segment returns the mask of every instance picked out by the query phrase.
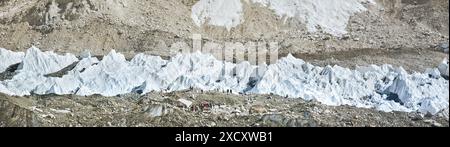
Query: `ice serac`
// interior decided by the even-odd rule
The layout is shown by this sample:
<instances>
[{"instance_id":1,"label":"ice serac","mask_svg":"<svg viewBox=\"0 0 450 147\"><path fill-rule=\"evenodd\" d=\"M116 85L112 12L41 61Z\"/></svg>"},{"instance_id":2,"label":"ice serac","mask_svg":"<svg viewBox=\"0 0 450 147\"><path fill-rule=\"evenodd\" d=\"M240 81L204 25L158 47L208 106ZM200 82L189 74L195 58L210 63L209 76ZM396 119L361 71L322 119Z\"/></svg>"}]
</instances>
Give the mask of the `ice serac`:
<instances>
[{"instance_id":1,"label":"ice serac","mask_svg":"<svg viewBox=\"0 0 450 147\"><path fill-rule=\"evenodd\" d=\"M86 69L83 73L80 74L81 86L77 94L80 95L87 95L100 94L106 96L115 96L124 93L131 92L132 88L138 86L142 80L141 78L134 75L140 71L133 71L132 67L130 67L124 56L121 54L117 53L113 50L107 55L98 64Z\"/></svg>"},{"instance_id":2,"label":"ice serac","mask_svg":"<svg viewBox=\"0 0 450 147\"><path fill-rule=\"evenodd\" d=\"M436 114L441 110L449 106L448 97L449 93L448 88L448 80L441 78L429 78L432 77L428 74L421 74L417 73L409 75L401 68L397 71L398 75L392 82L387 91L389 93L395 94L403 105L408 108L426 113Z\"/></svg>"},{"instance_id":3,"label":"ice serac","mask_svg":"<svg viewBox=\"0 0 450 147\"><path fill-rule=\"evenodd\" d=\"M157 74L161 79L165 79L164 87L167 87L167 90L171 91L184 90L192 88L196 88L206 90L221 90L227 87L224 83L231 70L235 66L232 64L228 64L224 62L217 60L211 55L205 55L198 52L191 54L182 56L182 55L176 56L163 70Z\"/></svg>"},{"instance_id":4,"label":"ice serac","mask_svg":"<svg viewBox=\"0 0 450 147\"><path fill-rule=\"evenodd\" d=\"M61 95L70 94L74 94L78 91L80 86L81 86L80 74L86 70L88 68L98 63L100 61L95 57L91 57L90 53L86 54L88 55L83 55L83 57L77 64L74 68L65 75L60 78L58 77L53 77L47 78L46 82L44 84L38 85L34 92L37 94L56 94Z\"/></svg>"},{"instance_id":5,"label":"ice serac","mask_svg":"<svg viewBox=\"0 0 450 147\"><path fill-rule=\"evenodd\" d=\"M21 52L15 52L7 50L3 48L0 48L0 73L4 72L6 69L12 65L22 62L23 59L25 55L25 53Z\"/></svg>"},{"instance_id":6,"label":"ice serac","mask_svg":"<svg viewBox=\"0 0 450 147\"><path fill-rule=\"evenodd\" d=\"M84 55L74 68L61 77L47 77L46 74L60 70L75 60L71 55L61 56L53 53L43 52L33 48L28 51L22 63L24 67L12 79L0 82L0 92L11 95L20 96L35 94L57 94L61 95L72 94L87 96L97 94L105 96L115 96L132 92L141 94L145 94L154 91L170 92L191 89L200 89L206 91L215 91L250 94L274 94L291 98L302 98L308 100L315 100L327 105L348 105L365 108L373 108L383 111L402 111L406 112L417 111L423 113L437 114L449 108L449 84L447 79L442 76L443 71L448 71L448 61L444 61L438 68L430 69L423 73L408 74L403 68L395 68L390 65L378 66L374 65L350 69L337 66L330 66L322 67L313 65L289 55L270 65L252 65L248 62L243 62L236 64L219 60L212 55L203 54L199 52L184 55L180 54L167 61L155 56L150 56L143 54L136 55L131 61L127 61L123 55L113 50L100 61L96 58L89 55Z\"/></svg>"},{"instance_id":7,"label":"ice serac","mask_svg":"<svg viewBox=\"0 0 450 147\"><path fill-rule=\"evenodd\" d=\"M165 83L163 87L167 87L167 91L176 91L189 89L193 88L208 91L227 91L233 93L243 92L250 87L248 87L248 82L256 67L251 65L249 62L244 62L237 64L217 60L213 55L207 55L198 52L188 55L179 55L172 59L167 65L168 66L164 68L158 73L159 79L165 79Z\"/></svg>"},{"instance_id":8,"label":"ice serac","mask_svg":"<svg viewBox=\"0 0 450 147\"><path fill-rule=\"evenodd\" d=\"M309 100L315 100L328 105L348 105L367 108L374 108L385 111L419 111L425 113L435 114L448 107L448 81L443 78L439 77L430 78L430 75L426 73L422 74L419 73L409 74L402 68L392 68L392 66L386 65L381 67L373 65L368 67L358 67L356 71L337 66L317 67L304 62L289 55L289 56L278 61L277 64L270 65L264 75L251 92L258 94L270 94L270 93L293 98L303 98Z\"/></svg>"},{"instance_id":9,"label":"ice serac","mask_svg":"<svg viewBox=\"0 0 450 147\"><path fill-rule=\"evenodd\" d=\"M13 95L12 92L10 92L0 81L0 93L6 94L9 95Z\"/></svg>"},{"instance_id":10,"label":"ice serac","mask_svg":"<svg viewBox=\"0 0 450 147\"><path fill-rule=\"evenodd\" d=\"M79 60L75 56L70 54L62 55L58 55L53 52L43 52L35 47L30 47L25 54L23 61L19 64L18 74L11 79L2 82L4 86L8 89L9 93L6 94L21 96L28 95L36 92L38 86L44 86L48 84L48 78L44 75L51 73L56 72ZM65 83L71 85L73 83Z\"/></svg>"},{"instance_id":11,"label":"ice serac","mask_svg":"<svg viewBox=\"0 0 450 147\"><path fill-rule=\"evenodd\" d=\"M37 48L33 46L34 47L32 47L28 49L22 62L19 66L20 72L28 72L42 74L48 74L56 72L70 65L78 60L76 56L71 54L59 55L51 51L47 52L43 52L41 51Z\"/></svg>"},{"instance_id":12,"label":"ice serac","mask_svg":"<svg viewBox=\"0 0 450 147\"><path fill-rule=\"evenodd\" d=\"M196 25L200 26L206 23L210 25L226 27L229 31L232 28L237 26L244 21L242 17L243 15L243 6L240 0L199 0L192 8L192 12L191 16L193 20Z\"/></svg>"},{"instance_id":13,"label":"ice serac","mask_svg":"<svg viewBox=\"0 0 450 147\"><path fill-rule=\"evenodd\" d=\"M140 94L143 94L148 93L154 91L162 91L163 89L163 79L159 78L156 74L160 71L167 65L167 61L162 59L161 57L155 56L150 56L143 54L139 54L131 60L131 65L137 67L142 70L141 71L141 76L143 80L139 86L132 88L132 92Z\"/></svg>"},{"instance_id":14,"label":"ice serac","mask_svg":"<svg viewBox=\"0 0 450 147\"><path fill-rule=\"evenodd\" d=\"M362 107L368 107L360 99L365 97L369 97L375 94L374 89L370 87L358 72L347 69L337 66L332 67L328 66L324 68L314 66L294 57L290 55L289 56L280 60L277 64L269 65L268 69L261 80L251 92L267 94L271 93L292 98L303 98L309 100L313 100L313 99L328 105L359 105Z\"/></svg>"},{"instance_id":15,"label":"ice serac","mask_svg":"<svg viewBox=\"0 0 450 147\"><path fill-rule=\"evenodd\" d=\"M115 96L120 94L131 93L136 87L140 87L147 79L151 79L156 71L157 71L164 65L166 61L162 60L160 57L148 56L141 54L137 55L131 62L126 61L125 57L121 54L117 53L113 50L106 56L98 64L88 68L82 73L79 76L81 83L80 87L76 94L79 95L87 95L100 94L106 96Z\"/></svg>"}]
</instances>

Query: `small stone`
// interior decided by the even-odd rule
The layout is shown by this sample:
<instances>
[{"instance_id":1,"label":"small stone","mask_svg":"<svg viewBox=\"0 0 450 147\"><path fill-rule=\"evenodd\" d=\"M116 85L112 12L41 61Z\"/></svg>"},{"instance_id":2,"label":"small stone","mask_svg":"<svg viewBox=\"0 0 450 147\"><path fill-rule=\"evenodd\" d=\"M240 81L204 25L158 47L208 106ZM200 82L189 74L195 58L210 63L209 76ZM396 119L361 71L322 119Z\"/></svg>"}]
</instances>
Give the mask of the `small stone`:
<instances>
[{"instance_id":1,"label":"small stone","mask_svg":"<svg viewBox=\"0 0 450 147\"><path fill-rule=\"evenodd\" d=\"M316 121L315 121L311 119L296 119L296 122L295 127L316 127L318 126Z\"/></svg>"},{"instance_id":2,"label":"small stone","mask_svg":"<svg viewBox=\"0 0 450 147\"><path fill-rule=\"evenodd\" d=\"M443 127L443 125L437 122L434 122L432 125L432 127Z\"/></svg>"},{"instance_id":3,"label":"small stone","mask_svg":"<svg viewBox=\"0 0 450 147\"><path fill-rule=\"evenodd\" d=\"M423 117L419 115L410 115L412 116L408 116L410 117L412 121L416 121L423 120Z\"/></svg>"},{"instance_id":4,"label":"small stone","mask_svg":"<svg viewBox=\"0 0 450 147\"><path fill-rule=\"evenodd\" d=\"M357 31L363 31L367 29L363 26L359 26L361 27L357 28Z\"/></svg>"},{"instance_id":5,"label":"small stone","mask_svg":"<svg viewBox=\"0 0 450 147\"><path fill-rule=\"evenodd\" d=\"M375 35L375 37L379 39L383 39L384 37L380 35Z\"/></svg>"},{"instance_id":6,"label":"small stone","mask_svg":"<svg viewBox=\"0 0 450 147\"><path fill-rule=\"evenodd\" d=\"M285 121L285 117L283 115L277 114L266 114L268 115L264 115L261 119L261 121L265 124L276 124L280 125L284 124L283 121L284 119Z\"/></svg>"},{"instance_id":7,"label":"small stone","mask_svg":"<svg viewBox=\"0 0 450 147\"><path fill-rule=\"evenodd\" d=\"M166 111L164 107L165 106L159 105L153 105L149 106L145 112L146 113L148 117L156 117L163 116L166 112Z\"/></svg>"},{"instance_id":8,"label":"small stone","mask_svg":"<svg viewBox=\"0 0 450 147\"><path fill-rule=\"evenodd\" d=\"M122 30L118 30L117 33L118 35L122 35L124 32Z\"/></svg>"},{"instance_id":9,"label":"small stone","mask_svg":"<svg viewBox=\"0 0 450 147\"><path fill-rule=\"evenodd\" d=\"M427 119L429 120L425 120L422 122L429 124L431 124L435 121L431 120Z\"/></svg>"},{"instance_id":10,"label":"small stone","mask_svg":"<svg viewBox=\"0 0 450 147\"><path fill-rule=\"evenodd\" d=\"M241 113L243 112L237 109L234 110L230 113Z\"/></svg>"},{"instance_id":11,"label":"small stone","mask_svg":"<svg viewBox=\"0 0 450 147\"><path fill-rule=\"evenodd\" d=\"M215 127L217 124L215 122L211 122L210 127Z\"/></svg>"},{"instance_id":12,"label":"small stone","mask_svg":"<svg viewBox=\"0 0 450 147\"><path fill-rule=\"evenodd\" d=\"M267 109L263 107L265 106L260 105L255 105L250 108L250 113L253 114L258 114L267 112Z\"/></svg>"},{"instance_id":13,"label":"small stone","mask_svg":"<svg viewBox=\"0 0 450 147\"><path fill-rule=\"evenodd\" d=\"M443 52L448 53L449 51L449 44L447 43L443 43L438 46Z\"/></svg>"},{"instance_id":14,"label":"small stone","mask_svg":"<svg viewBox=\"0 0 450 147\"><path fill-rule=\"evenodd\" d=\"M270 113L271 112L277 112L279 110L275 109L268 109Z\"/></svg>"},{"instance_id":15,"label":"small stone","mask_svg":"<svg viewBox=\"0 0 450 147\"><path fill-rule=\"evenodd\" d=\"M360 38L355 38L352 40L356 41L360 41Z\"/></svg>"},{"instance_id":16,"label":"small stone","mask_svg":"<svg viewBox=\"0 0 450 147\"><path fill-rule=\"evenodd\" d=\"M63 110L59 110L51 108L50 109L50 110L56 113L63 114L71 113L70 109Z\"/></svg>"},{"instance_id":17,"label":"small stone","mask_svg":"<svg viewBox=\"0 0 450 147\"><path fill-rule=\"evenodd\" d=\"M340 38L343 40L348 40L350 37L350 35L344 35Z\"/></svg>"},{"instance_id":18,"label":"small stone","mask_svg":"<svg viewBox=\"0 0 450 147\"><path fill-rule=\"evenodd\" d=\"M229 116L225 115L221 115L220 117L219 115L219 119L225 121L229 121L230 120Z\"/></svg>"},{"instance_id":19,"label":"small stone","mask_svg":"<svg viewBox=\"0 0 450 147\"><path fill-rule=\"evenodd\" d=\"M195 100L196 99L196 95L192 94L190 97L190 98Z\"/></svg>"},{"instance_id":20,"label":"small stone","mask_svg":"<svg viewBox=\"0 0 450 147\"><path fill-rule=\"evenodd\" d=\"M296 119L290 119L288 120L287 121L286 126L289 127L297 127L298 126L297 122L298 123Z\"/></svg>"},{"instance_id":21,"label":"small stone","mask_svg":"<svg viewBox=\"0 0 450 147\"><path fill-rule=\"evenodd\" d=\"M178 99L179 102L183 104L186 108L190 108L190 107L193 103L194 102L181 98L183 99Z\"/></svg>"},{"instance_id":22,"label":"small stone","mask_svg":"<svg viewBox=\"0 0 450 147\"><path fill-rule=\"evenodd\" d=\"M47 118L52 119L57 118L52 114L46 114L42 115L43 118Z\"/></svg>"},{"instance_id":23,"label":"small stone","mask_svg":"<svg viewBox=\"0 0 450 147\"><path fill-rule=\"evenodd\" d=\"M37 106L33 106L29 109L31 109L31 111L38 112L42 113L43 111L43 110L36 107Z\"/></svg>"}]
</instances>

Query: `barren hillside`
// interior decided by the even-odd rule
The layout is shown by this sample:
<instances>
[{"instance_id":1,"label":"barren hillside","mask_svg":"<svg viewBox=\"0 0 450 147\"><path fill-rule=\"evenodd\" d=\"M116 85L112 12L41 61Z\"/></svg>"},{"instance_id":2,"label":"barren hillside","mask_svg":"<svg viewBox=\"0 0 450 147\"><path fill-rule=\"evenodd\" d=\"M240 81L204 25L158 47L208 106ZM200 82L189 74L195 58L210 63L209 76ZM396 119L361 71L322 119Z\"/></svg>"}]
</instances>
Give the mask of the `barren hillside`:
<instances>
[{"instance_id":1,"label":"barren hillside","mask_svg":"<svg viewBox=\"0 0 450 147\"><path fill-rule=\"evenodd\" d=\"M202 34L204 38L218 42L228 41L241 42L264 40L281 42L283 53L309 53L371 48L376 49L413 48L430 49L442 43L448 43L448 0L378 0L373 4L363 4L369 10L353 14L344 29L349 32L342 37L335 36L323 31L309 32L305 23L296 19L277 16L274 10L248 0L242 1L243 21L235 27L228 29L224 27L204 24L199 27L192 18L192 8L199 0L152 0L148 1L128 0L2 0L0 4L0 46L12 50L26 50L32 45L48 50L55 50L59 52L67 52L78 53L82 50L89 49L95 54L103 55L113 49L133 55L133 52L148 52L154 54L167 55L172 44L181 41L186 41L189 45L192 34L197 33Z\"/></svg>"}]
</instances>

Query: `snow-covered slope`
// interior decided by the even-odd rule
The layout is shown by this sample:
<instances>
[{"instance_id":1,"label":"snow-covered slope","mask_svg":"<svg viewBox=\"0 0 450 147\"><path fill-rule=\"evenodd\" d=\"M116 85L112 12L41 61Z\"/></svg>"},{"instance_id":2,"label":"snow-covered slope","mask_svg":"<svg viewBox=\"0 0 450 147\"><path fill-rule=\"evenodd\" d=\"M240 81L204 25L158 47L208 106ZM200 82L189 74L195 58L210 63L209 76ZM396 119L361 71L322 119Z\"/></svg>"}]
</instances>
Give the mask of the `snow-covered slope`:
<instances>
[{"instance_id":1,"label":"snow-covered slope","mask_svg":"<svg viewBox=\"0 0 450 147\"><path fill-rule=\"evenodd\" d=\"M229 31L233 27L238 26L243 20L242 15L243 17L243 8L241 0L201 0L195 4L192 8L192 18L196 25L200 26L203 24L208 23L209 25L222 26L226 27Z\"/></svg>"},{"instance_id":2,"label":"snow-covered slope","mask_svg":"<svg viewBox=\"0 0 450 147\"><path fill-rule=\"evenodd\" d=\"M346 28L350 17L356 13L359 13L367 10L362 4L363 2L367 3L368 2L375 4L371 1L363 0L252 0L253 2L262 4L264 6L268 7L274 11L277 15L281 17L285 16L288 18L293 18L298 20L306 25L309 31L314 32L318 30L317 27L321 27L324 31L334 35L341 35L347 33Z\"/></svg>"},{"instance_id":3,"label":"snow-covered slope","mask_svg":"<svg viewBox=\"0 0 450 147\"><path fill-rule=\"evenodd\" d=\"M35 94L56 94L63 95L67 94L88 95L99 94L105 96L114 96L133 92L143 94L153 91L163 91L167 92L191 89L230 91L234 93L274 94L294 98L301 98L309 100L315 100L328 105L348 105L367 108L374 108L384 111L418 111L425 113L435 114L444 109L448 108L449 86L448 80L441 76L441 71L437 68L429 70L425 73L417 73L409 74L401 68L395 68L390 65L358 67L354 70L336 66L321 67L312 65L290 55L279 60L274 64L269 65L255 66L247 62L236 64L217 60L211 55L203 54L199 52L183 55L178 55L167 61L155 56L140 54L136 55L131 61L127 61L122 54L112 51L100 61L88 55L81 59L74 68L62 77L45 77L44 74L59 70L78 60L72 55L68 54L64 56L57 55L51 52L40 52L39 49L33 47L28 50L22 63L25 68L21 69L12 79L0 82L0 93L21 96ZM448 62L444 62L438 67L448 67Z\"/></svg>"},{"instance_id":4,"label":"snow-covered slope","mask_svg":"<svg viewBox=\"0 0 450 147\"><path fill-rule=\"evenodd\" d=\"M249 4L258 4L274 11L274 13L280 17L284 17L286 22L286 18L294 18L306 25L309 31L313 32L317 31L319 26L325 32L338 36L347 33L346 28L349 20L355 13L359 13L367 10L362 3L369 3L376 4L370 0L252 0L250 1L245 1ZM226 27L229 30L245 21L243 7L241 0L201 0L195 4L192 9L192 18L198 26L207 23L210 25Z\"/></svg>"}]
</instances>

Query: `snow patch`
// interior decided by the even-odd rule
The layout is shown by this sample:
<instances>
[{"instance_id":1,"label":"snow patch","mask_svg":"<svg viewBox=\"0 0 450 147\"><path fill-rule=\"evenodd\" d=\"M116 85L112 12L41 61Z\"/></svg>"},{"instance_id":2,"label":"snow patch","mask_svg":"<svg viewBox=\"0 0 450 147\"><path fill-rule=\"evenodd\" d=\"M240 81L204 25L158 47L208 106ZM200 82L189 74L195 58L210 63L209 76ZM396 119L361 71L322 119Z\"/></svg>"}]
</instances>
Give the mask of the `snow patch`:
<instances>
[{"instance_id":1,"label":"snow patch","mask_svg":"<svg viewBox=\"0 0 450 147\"><path fill-rule=\"evenodd\" d=\"M347 33L346 28L350 17L357 13L360 13L368 9L362 4L365 3L376 4L371 0L251 0L252 4L259 4L274 11L274 13L280 17L284 17L285 21L289 18L294 18L305 24L310 32L317 32L319 27L324 31L333 35L338 36ZM229 30L245 21L243 17L243 5L240 0L201 0L192 7L192 18L195 23L200 26L206 23L210 25L226 27Z\"/></svg>"},{"instance_id":2,"label":"snow patch","mask_svg":"<svg viewBox=\"0 0 450 147\"><path fill-rule=\"evenodd\" d=\"M232 28L237 26L244 21L242 17L243 13L243 6L240 0L199 0L192 8L192 13L191 17L197 26L200 26L206 23L210 25L226 27L228 31Z\"/></svg>"},{"instance_id":3,"label":"snow patch","mask_svg":"<svg viewBox=\"0 0 450 147\"><path fill-rule=\"evenodd\" d=\"M310 32L316 32L319 26L324 31L336 36L348 33L347 32L346 29L349 18L355 14L368 10L362 5L363 2L368 4L368 0L251 0L255 3L258 3L264 6L268 7L274 11L278 16L288 18L293 18L298 20L305 24ZM373 3L371 0L369 3Z\"/></svg>"}]
</instances>

